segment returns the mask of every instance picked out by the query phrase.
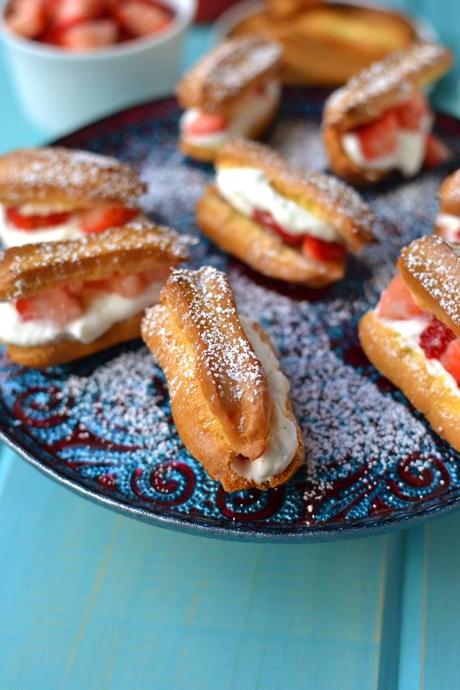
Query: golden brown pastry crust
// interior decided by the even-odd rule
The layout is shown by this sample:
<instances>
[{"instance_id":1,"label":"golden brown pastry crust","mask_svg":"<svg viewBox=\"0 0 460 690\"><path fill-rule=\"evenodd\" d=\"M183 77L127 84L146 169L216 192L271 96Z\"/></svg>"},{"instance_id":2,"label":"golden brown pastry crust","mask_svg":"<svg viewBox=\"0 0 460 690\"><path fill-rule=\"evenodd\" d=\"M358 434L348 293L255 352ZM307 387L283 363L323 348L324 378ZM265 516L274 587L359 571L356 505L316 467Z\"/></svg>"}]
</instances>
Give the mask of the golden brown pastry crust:
<instances>
[{"instance_id":1,"label":"golden brown pastry crust","mask_svg":"<svg viewBox=\"0 0 460 690\"><path fill-rule=\"evenodd\" d=\"M359 251L367 244L375 240L372 230L374 217L370 209L356 192L341 181L332 176L321 173L300 171L285 159L266 146L245 140L239 139L230 142L217 153L216 160L216 167L254 167L263 171L277 192L334 225L342 239L351 251Z\"/></svg>"},{"instance_id":2,"label":"golden brown pastry crust","mask_svg":"<svg viewBox=\"0 0 460 690\"><path fill-rule=\"evenodd\" d=\"M237 212L220 196L214 187L209 187L197 205L197 222L202 232L220 247L264 275L280 280L316 288L329 285L341 279L345 272L345 262L321 262L308 258L299 251L289 246L274 234L264 229L261 225Z\"/></svg>"},{"instance_id":3,"label":"golden brown pastry crust","mask_svg":"<svg viewBox=\"0 0 460 690\"><path fill-rule=\"evenodd\" d=\"M84 238L68 241L40 243L8 248L0 257L0 300L11 300L29 296L65 283L82 280L88 281L104 279L116 273L127 274L150 270L156 267L175 266L188 258L188 238L179 235L170 229L155 225L146 220L134 221L123 227L111 229L102 233L89 235Z\"/></svg>"},{"instance_id":4,"label":"golden brown pastry crust","mask_svg":"<svg viewBox=\"0 0 460 690\"><path fill-rule=\"evenodd\" d=\"M333 93L326 102L323 118L323 138L332 170L339 176L356 185L364 185L379 182L389 175L393 170L375 170L359 166L348 157L342 145L342 136L347 132L363 124L377 119L390 107L408 99L412 94L443 75L452 66L452 53L442 46L429 43L418 42L406 49L392 54L383 60L373 64L354 77L342 88Z\"/></svg>"},{"instance_id":5,"label":"golden brown pastry crust","mask_svg":"<svg viewBox=\"0 0 460 690\"><path fill-rule=\"evenodd\" d=\"M313 5L320 4L321 0L266 0L267 12L275 18L285 18L295 14Z\"/></svg>"},{"instance_id":6,"label":"golden brown pastry crust","mask_svg":"<svg viewBox=\"0 0 460 690\"><path fill-rule=\"evenodd\" d=\"M411 402L426 418L437 433L448 441L456 450L460 451L460 429L458 421L460 417L460 396L455 394L443 376L434 376L428 371L425 358L421 353L408 348L404 345L396 332L386 327L373 311L367 313L360 322L359 335L364 352L375 367L406 395Z\"/></svg>"},{"instance_id":7,"label":"golden brown pastry crust","mask_svg":"<svg viewBox=\"0 0 460 690\"><path fill-rule=\"evenodd\" d=\"M17 150L0 157L0 203L9 206L26 204L70 210L102 205L119 205L130 208L136 208L139 204L139 198L147 188L134 170L114 158L88 152L60 147L41 148Z\"/></svg>"},{"instance_id":8,"label":"golden brown pastry crust","mask_svg":"<svg viewBox=\"0 0 460 690\"><path fill-rule=\"evenodd\" d=\"M415 240L402 250L397 266L403 280L419 305L425 310L435 315L437 319L447 325L460 338L460 253L460 247L456 245L457 249L440 238L432 235Z\"/></svg>"},{"instance_id":9,"label":"golden brown pastry crust","mask_svg":"<svg viewBox=\"0 0 460 690\"><path fill-rule=\"evenodd\" d=\"M243 36L251 34L278 41L283 45L284 51L282 79L286 84L315 85L334 87L340 86L373 62L382 59L391 52L404 48L417 38L415 29L407 18L398 13L371 7L361 7L330 2L319 2L290 16L276 16L267 10L255 12L238 23L232 31L232 37ZM281 6L285 0L272 0Z\"/></svg>"},{"instance_id":10,"label":"golden brown pastry crust","mask_svg":"<svg viewBox=\"0 0 460 690\"><path fill-rule=\"evenodd\" d=\"M224 275L208 267L195 271L176 271L168 281L162 293L161 305L148 310L142 325L142 337L159 361L168 381L173 419L182 441L191 454L201 462L210 476L221 482L227 492L257 486L232 470L233 463L242 457L255 460L265 449L270 430L271 403L264 370L242 328L234 302L233 294ZM269 486L275 486L288 480L303 462L303 442L297 424L298 448L294 458L286 469L270 481ZM258 332L265 341L270 342L259 326ZM295 420L289 402L288 413Z\"/></svg>"},{"instance_id":11,"label":"golden brown pastry crust","mask_svg":"<svg viewBox=\"0 0 460 690\"><path fill-rule=\"evenodd\" d=\"M205 162L214 162L219 149L219 147L207 147L190 144L184 137L181 137L179 144L181 152L190 157ZM263 136L270 126L278 109L279 104L277 102L269 112L258 121L246 134L248 139L258 139Z\"/></svg>"},{"instance_id":12,"label":"golden brown pastry crust","mask_svg":"<svg viewBox=\"0 0 460 690\"><path fill-rule=\"evenodd\" d=\"M392 172L388 170L379 170L362 167L353 162L345 152L342 143L342 138L343 134L338 128L326 125L323 129L323 138L331 169L337 176L356 186L365 186L377 183L385 179Z\"/></svg>"},{"instance_id":13,"label":"golden brown pastry crust","mask_svg":"<svg viewBox=\"0 0 460 690\"><path fill-rule=\"evenodd\" d=\"M7 344L7 352L11 360L21 366L40 369L63 364L88 356L118 344L132 340L139 337L142 314L138 314L125 321L116 323L106 332L93 342L85 344L75 340L67 339L40 346L20 346Z\"/></svg>"},{"instance_id":14,"label":"golden brown pastry crust","mask_svg":"<svg viewBox=\"0 0 460 690\"><path fill-rule=\"evenodd\" d=\"M453 62L452 53L443 46L426 42L415 42L409 48L393 53L384 59L373 64L354 77L342 88L334 92L326 102L323 119L325 127L334 126L343 132L378 118L390 107L408 99L413 92L421 90L430 83L437 80L451 67Z\"/></svg>"},{"instance_id":15,"label":"golden brown pastry crust","mask_svg":"<svg viewBox=\"0 0 460 690\"><path fill-rule=\"evenodd\" d=\"M180 105L185 108L199 108L207 112L217 112L224 115L231 114L232 108L250 91L268 79L276 77L280 73L282 57L282 47L275 42L252 36L224 42L188 71L179 83L176 92Z\"/></svg>"},{"instance_id":16,"label":"golden brown pastry crust","mask_svg":"<svg viewBox=\"0 0 460 690\"><path fill-rule=\"evenodd\" d=\"M460 216L460 169L455 171L444 179L439 189L440 211L444 213L453 215Z\"/></svg>"}]
</instances>

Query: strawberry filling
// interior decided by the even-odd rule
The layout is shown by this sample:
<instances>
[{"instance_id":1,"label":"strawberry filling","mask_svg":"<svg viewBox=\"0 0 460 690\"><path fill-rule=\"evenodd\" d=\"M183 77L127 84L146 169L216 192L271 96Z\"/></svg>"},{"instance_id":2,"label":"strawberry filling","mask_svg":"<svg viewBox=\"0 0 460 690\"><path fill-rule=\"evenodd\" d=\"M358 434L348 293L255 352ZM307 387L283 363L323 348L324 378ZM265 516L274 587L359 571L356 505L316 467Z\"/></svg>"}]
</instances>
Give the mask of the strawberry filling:
<instances>
[{"instance_id":1,"label":"strawberry filling","mask_svg":"<svg viewBox=\"0 0 460 690\"><path fill-rule=\"evenodd\" d=\"M22 321L48 320L62 326L76 319L83 314L94 299L104 293L115 293L127 298L135 298L141 295L152 283L165 280L170 270L165 267L129 275L115 274L110 278L101 280L81 282L75 281L65 285L25 298L18 299L14 304L16 310L19 314Z\"/></svg>"},{"instance_id":2,"label":"strawberry filling","mask_svg":"<svg viewBox=\"0 0 460 690\"><path fill-rule=\"evenodd\" d=\"M5 209L5 216L9 223L19 230L28 231L38 230L49 227L55 227L66 223L72 218L78 218L81 229L84 234L89 234L98 233L110 228L123 226L135 217L139 212L135 209L129 209L117 206L111 207L98 207L74 213L68 212L62 212L46 214L26 214L22 212L19 207L9 207Z\"/></svg>"},{"instance_id":3,"label":"strawberry filling","mask_svg":"<svg viewBox=\"0 0 460 690\"><path fill-rule=\"evenodd\" d=\"M227 129L228 123L226 118L220 115L203 111L199 111L194 118L189 121L185 126L185 132L192 136L205 136L219 133L224 131Z\"/></svg>"},{"instance_id":4,"label":"strawberry filling","mask_svg":"<svg viewBox=\"0 0 460 690\"><path fill-rule=\"evenodd\" d=\"M360 126L350 132L358 138L362 154L366 161L372 162L385 157L390 157L396 153L399 145L399 134L403 132L423 132L423 124L427 117L431 115L431 109L425 96L421 93L415 93L411 98L397 106L387 109L379 119ZM432 134L426 133L425 150L425 166L430 167L435 167L451 156L447 147Z\"/></svg>"},{"instance_id":5,"label":"strawberry filling","mask_svg":"<svg viewBox=\"0 0 460 690\"><path fill-rule=\"evenodd\" d=\"M8 207L5 212L7 220L10 223L20 230L34 230L46 227L50 227L60 225L68 221L71 215L70 212L53 213L45 215L41 215L37 214L33 215L27 215L21 212L18 207Z\"/></svg>"},{"instance_id":6,"label":"strawberry filling","mask_svg":"<svg viewBox=\"0 0 460 690\"><path fill-rule=\"evenodd\" d=\"M294 234L289 232L284 228L275 220L270 212L255 209L252 214L252 218L258 223L266 228L281 238L289 246L301 248L302 253L306 256L322 262L340 262L344 260L346 253L346 249L340 243L327 241L305 234Z\"/></svg>"},{"instance_id":7,"label":"strawberry filling","mask_svg":"<svg viewBox=\"0 0 460 690\"><path fill-rule=\"evenodd\" d=\"M401 277L397 274L383 292L377 310L378 316L383 319L403 321L423 317L428 321L418 338L418 345L423 351L427 359L437 359L460 386L460 339L444 324L434 316L423 310L418 306L409 290L404 283Z\"/></svg>"}]
</instances>

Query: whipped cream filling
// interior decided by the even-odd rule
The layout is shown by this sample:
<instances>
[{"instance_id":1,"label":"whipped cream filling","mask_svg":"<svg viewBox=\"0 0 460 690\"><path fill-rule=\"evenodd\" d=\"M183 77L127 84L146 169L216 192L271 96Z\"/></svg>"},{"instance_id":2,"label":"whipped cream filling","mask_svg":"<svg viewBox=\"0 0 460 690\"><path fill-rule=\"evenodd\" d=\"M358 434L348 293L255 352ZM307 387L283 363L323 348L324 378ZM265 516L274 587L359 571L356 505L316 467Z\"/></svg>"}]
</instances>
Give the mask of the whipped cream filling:
<instances>
[{"instance_id":1,"label":"whipped cream filling","mask_svg":"<svg viewBox=\"0 0 460 690\"><path fill-rule=\"evenodd\" d=\"M238 474L259 484L267 482L285 470L292 461L296 453L298 446L297 432L296 425L288 415L286 410L290 386L288 381L280 369L278 361L271 347L263 341L259 334L247 319L241 318L241 322L247 337L251 343L264 369L267 379L269 393L273 404L272 425L267 447L264 453L255 460L238 461L234 462L232 468Z\"/></svg>"},{"instance_id":2,"label":"whipped cream filling","mask_svg":"<svg viewBox=\"0 0 460 690\"><path fill-rule=\"evenodd\" d=\"M308 211L303 207L278 193L272 186L266 174L260 169L248 167L218 167L216 174L216 185L221 195L231 206L244 215L251 217L254 211L260 211L269 212L278 225L293 235L310 235L326 241L337 241L339 237L337 231L331 224Z\"/></svg>"},{"instance_id":3,"label":"whipped cream filling","mask_svg":"<svg viewBox=\"0 0 460 690\"><path fill-rule=\"evenodd\" d=\"M460 234L460 218L457 216L440 212L436 218L436 223L441 230L443 239L449 242L459 242Z\"/></svg>"},{"instance_id":4,"label":"whipped cream filling","mask_svg":"<svg viewBox=\"0 0 460 690\"><path fill-rule=\"evenodd\" d=\"M227 128L221 131L204 135L195 135L187 131L188 126L197 119L201 112L199 108L191 108L185 111L181 117L180 122L181 137L191 145L209 148L218 148L231 138L238 136L247 136L258 123L265 118L276 105L280 97L281 87L279 80L273 80L267 86L264 94L254 94L244 99Z\"/></svg>"},{"instance_id":5,"label":"whipped cream filling","mask_svg":"<svg viewBox=\"0 0 460 690\"><path fill-rule=\"evenodd\" d=\"M25 347L43 345L60 340L68 339L86 343L93 342L117 323L126 320L159 301L159 296L163 283L155 282L150 285L139 295L133 298L128 298L115 293L105 293L93 300L85 313L63 325L58 324L48 319L22 320L13 303L5 302L0 302L1 340L7 344L12 344Z\"/></svg>"},{"instance_id":6,"label":"whipped cream filling","mask_svg":"<svg viewBox=\"0 0 460 690\"><path fill-rule=\"evenodd\" d=\"M398 145L392 154L369 160L364 156L360 140L357 135L351 132L342 135L342 145L345 152L351 161L363 168L379 170L387 170L394 169L398 170L405 176L409 177L418 173L424 162L426 147L426 138L431 129L433 120L433 115L426 115L422 120L420 128L417 132L401 129L398 134Z\"/></svg>"},{"instance_id":7,"label":"whipped cream filling","mask_svg":"<svg viewBox=\"0 0 460 690\"><path fill-rule=\"evenodd\" d=\"M0 205L0 238L5 247L20 246L27 244L37 243L50 241L69 240L81 238L84 234L81 228L80 222L77 216L72 216L65 222L59 225L55 225L34 230L24 230L18 229L15 225L8 221L4 207Z\"/></svg>"},{"instance_id":8,"label":"whipped cream filling","mask_svg":"<svg viewBox=\"0 0 460 690\"><path fill-rule=\"evenodd\" d=\"M379 317L377 312L378 318L385 327L392 330L398 335L402 345L413 352L423 357L427 371L430 375L443 378L446 384L456 396L460 397L460 389L455 379L444 367L438 359L432 358L427 358L419 343L420 336L431 320L429 315L417 317L412 319L396 320L390 320Z\"/></svg>"}]
</instances>

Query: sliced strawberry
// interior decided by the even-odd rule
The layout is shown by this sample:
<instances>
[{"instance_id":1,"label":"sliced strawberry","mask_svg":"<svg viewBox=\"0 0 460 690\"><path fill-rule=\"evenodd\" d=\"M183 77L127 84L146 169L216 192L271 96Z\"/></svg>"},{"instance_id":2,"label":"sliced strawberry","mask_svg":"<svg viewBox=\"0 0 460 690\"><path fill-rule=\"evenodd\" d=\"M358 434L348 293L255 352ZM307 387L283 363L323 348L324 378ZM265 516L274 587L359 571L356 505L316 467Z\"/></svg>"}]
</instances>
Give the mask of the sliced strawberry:
<instances>
[{"instance_id":1,"label":"sliced strawberry","mask_svg":"<svg viewBox=\"0 0 460 690\"><path fill-rule=\"evenodd\" d=\"M106 5L105 0L61 0L57 2L50 3L48 0L48 11L54 25L58 28L68 28L76 24L90 20L98 19L104 12Z\"/></svg>"},{"instance_id":2,"label":"sliced strawberry","mask_svg":"<svg viewBox=\"0 0 460 690\"><path fill-rule=\"evenodd\" d=\"M426 141L425 162L425 166L428 168L434 168L451 158L452 154L448 147L437 137L433 134L429 134Z\"/></svg>"},{"instance_id":3,"label":"sliced strawberry","mask_svg":"<svg viewBox=\"0 0 460 690\"><path fill-rule=\"evenodd\" d=\"M62 212L45 215L26 215L20 212L17 207L10 207L5 210L7 220L17 228L23 230L34 230L46 227L61 225L67 221L71 215L71 212Z\"/></svg>"},{"instance_id":4,"label":"sliced strawberry","mask_svg":"<svg viewBox=\"0 0 460 690\"><path fill-rule=\"evenodd\" d=\"M417 92L407 101L398 106L393 109L400 127L406 130L413 131L418 131L420 128L422 120L430 111L429 105L427 99L421 92Z\"/></svg>"},{"instance_id":5,"label":"sliced strawberry","mask_svg":"<svg viewBox=\"0 0 460 690\"><path fill-rule=\"evenodd\" d=\"M297 246L301 244L303 239L303 235L295 235L290 233L277 223L269 211L255 210L252 215L252 218L257 222L281 237L283 241L291 246Z\"/></svg>"},{"instance_id":6,"label":"sliced strawberry","mask_svg":"<svg viewBox=\"0 0 460 690\"><path fill-rule=\"evenodd\" d=\"M404 320L418 317L425 313L417 304L400 276L396 275L382 293L378 307L378 315L382 318L392 320Z\"/></svg>"},{"instance_id":7,"label":"sliced strawberry","mask_svg":"<svg viewBox=\"0 0 460 690\"><path fill-rule=\"evenodd\" d=\"M460 384L460 338L456 338L450 341L445 351L441 356L440 360L445 369L452 375L458 384Z\"/></svg>"},{"instance_id":8,"label":"sliced strawberry","mask_svg":"<svg viewBox=\"0 0 460 690\"><path fill-rule=\"evenodd\" d=\"M346 254L346 250L344 246L337 242L328 242L312 236L304 236L303 241L302 250L305 255L313 258L319 261L326 262L342 262L345 258Z\"/></svg>"},{"instance_id":9,"label":"sliced strawberry","mask_svg":"<svg viewBox=\"0 0 460 690\"><path fill-rule=\"evenodd\" d=\"M434 317L432 317L431 321L421 334L419 341L420 346L423 350L427 358L432 359L436 359L440 358L447 348L450 342L455 339L455 334L444 324Z\"/></svg>"},{"instance_id":10,"label":"sliced strawberry","mask_svg":"<svg viewBox=\"0 0 460 690\"><path fill-rule=\"evenodd\" d=\"M354 131L359 138L363 155L366 159L371 160L390 155L396 150L398 143L398 122L395 113L390 110L383 117L376 121L361 126Z\"/></svg>"},{"instance_id":11,"label":"sliced strawberry","mask_svg":"<svg viewBox=\"0 0 460 690\"><path fill-rule=\"evenodd\" d=\"M186 132L191 135L199 136L217 133L225 130L228 124L226 118L218 114L201 111L191 122L186 125Z\"/></svg>"},{"instance_id":12,"label":"sliced strawberry","mask_svg":"<svg viewBox=\"0 0 460 690\"><path fill-rule=\"evenodd\" d=\"M30 297L17 300L15 306L23 321L40 320L50 320L57 324L62 325L80 316L82 312L82 305L76 296L72 295L64 288L56 288L56 289L41 293Z\"/></svg>"},{"instance_id":13,"label":"sliced strawberry","mask_svg":"<svg viewBox=\"0 0 460 690\"><path fill-rule=\"evenodd\" d=\"M119 3L115 8L115 16L122 30L135 37L142 37L158 33L164 31L169 27L173 20L173 14L166 8L159 4L142 0L127 0Z\"/></svg>"},{"instance_id":14,"label":"sliced strawberry","mask_svg":"<svg viewBox=\"0 0 460 690\"><path fill-rule=\"evenodd\" d=\"M145 285L147 286L154 282L165 282L169 276L172 269L168 266L157 266L156 268L149 271L145 271L140 274Z\"/></svg>"},{"instance_id":15,"label":"sliced strawberry","mask_svg":"<svg viewBox=\"0 0 460 690\"><path fill-rule=\"evenodd\" d=\"M83 212L81 216L81 226L84 233L87 234L99 233L109 228L118 227L123 226L131 220L138 214L138 210L134 209L128 209L117 205L112 207L99 207Z\"/></svg>"},{"instance_id":16,"label":"sliced strawberry","mask_svg":"<svg viewBox=\"0 0 460 690\"><path fill-rule=\"evenodd\" d=\"M110 291L117 293L123 296L123 297L132 298L136 297L145 291L145 285L141 274L125 275L117 274L107 281Z\"/></svg>"},{"instance_id":17,"label":"sliced strawberry","mask_svg":"<svg viewBox=\"0 0 460 690\"><path fill-rule=\"evenodd\" d=\"M44 31L46 24L46 14L42 0L16 0L11 5L6 17L6 23L13 32L27 38L35 38Z\"/></svg>"},{"instance_id":18,"label":"sliced strawberry","mask_svg":"<svg viewBox=\"0 0 460 690\"><path fill-rule=\"evenodd\" d=\"M97 19L99 20L86 21L72 25L65 29L56 32L55 42L64 48L72 52L81 52L88 51L108 46L117 42L118 28L116 22L111 19Z\"/></svg>"}]
</instances>

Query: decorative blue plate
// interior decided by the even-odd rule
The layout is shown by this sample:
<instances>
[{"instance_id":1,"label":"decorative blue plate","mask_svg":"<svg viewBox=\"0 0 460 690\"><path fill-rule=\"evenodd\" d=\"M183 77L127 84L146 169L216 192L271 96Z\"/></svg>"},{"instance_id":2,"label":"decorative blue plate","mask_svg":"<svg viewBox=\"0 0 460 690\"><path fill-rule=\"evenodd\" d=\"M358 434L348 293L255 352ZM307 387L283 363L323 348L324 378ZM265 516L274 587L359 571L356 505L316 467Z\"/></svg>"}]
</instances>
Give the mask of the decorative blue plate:
<instances>
[{"instance_id":1,"label":"decorative blue plate","mask_svg":"<svg viewBox=\"0 0 460 690\"><path fill-rule=\"evenodd\" d=\"M376 214L379 243L351 261L346 279L328 290L314 291L286 286L261 277L216 249L204 239L193 249L192 266L208 263L227 269L242 310L262 322L278 347L283 367L291 380L293 401L305 436L306 466L284 487L266 492L250 491L226 494L188 453L175 433L164 376L140 341L64 366L41 372L15 367L2 352L0 360L0 434L24 458L55 479L87 497L139 519L159 525L217 537L254 541L301 541L342 538L405 525L456 506L460 500L460 456L438 437L400 392L370 366L360 348L356 334L359 317L373 304L391 276L399 249L415 237L430 232L437 204L436 195L441 178L460 164L460 122L438 114L435 128L456 154L449 164L409 182L400 180L365 193ZM211 168L186 161L176 150L179 111L173 98L130 109L76 132L58 143L120 157L140 170L150 187L144 204L153 219L197 235L193 207L212 175ZM321 170L326 166L318 127L325 91L291 89L286 92L281 114L270 135L270 142L298 164Z\"/></svg>"}]
</instances>

